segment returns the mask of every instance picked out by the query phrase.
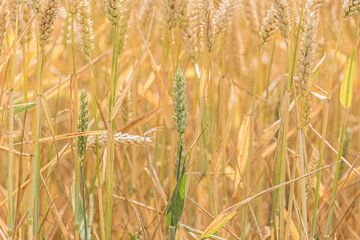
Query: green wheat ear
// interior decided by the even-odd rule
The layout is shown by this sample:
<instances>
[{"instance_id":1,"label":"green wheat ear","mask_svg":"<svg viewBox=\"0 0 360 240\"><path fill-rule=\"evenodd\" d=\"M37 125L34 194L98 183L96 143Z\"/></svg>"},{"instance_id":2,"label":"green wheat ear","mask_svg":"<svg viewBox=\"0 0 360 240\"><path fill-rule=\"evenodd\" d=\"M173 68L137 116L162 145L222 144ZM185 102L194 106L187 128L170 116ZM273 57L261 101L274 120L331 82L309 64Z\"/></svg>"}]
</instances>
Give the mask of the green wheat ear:
<instances>
[{"instance_id":1,"label":"green wheat ear","mask_svg":"<svg viewBox=\"0 0 360 240\"><path fill-rule=\"evenodd\" d=\"M88 128L88 99L87 94L85 89L82 89L80 93L80 106L79 111L78 128L78 132L85 132ZM79 136L78 139L77 150L79 158L81 162L84 157L86 151L87 137L88 136Z\"/></svg>"},{"instance_id":2,"label":"green wheat ear","mask_svg":"<svg viewBox=\"0 0 360 240\"><path fill-rule=\"evenodd\" d=\"M184 75L178 67L177 69L174 78L174 94L173 98L174 106L174 118L176 126L176 128L178 132L181 136L184 134L186 126L187 126L187 114L188 116L187 109L186 87L186 81Z\"/></svg>"}]
</instances>

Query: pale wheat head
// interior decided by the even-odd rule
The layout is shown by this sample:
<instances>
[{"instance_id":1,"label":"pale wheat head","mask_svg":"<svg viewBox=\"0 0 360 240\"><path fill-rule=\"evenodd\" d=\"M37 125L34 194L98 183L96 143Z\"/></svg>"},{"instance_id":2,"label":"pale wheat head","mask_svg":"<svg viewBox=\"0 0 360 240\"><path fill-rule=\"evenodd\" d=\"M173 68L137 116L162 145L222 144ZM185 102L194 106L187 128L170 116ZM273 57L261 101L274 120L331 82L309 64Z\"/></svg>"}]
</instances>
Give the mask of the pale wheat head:
<instances>
[{"instance_id":1,"label":"pale wheat head","mask_svg":"<svg viewBox=\"0 0 360 240\"><path fill-rule=\"evenodd\" d=\"M210 27L209 32L208 46L210 51L212 50L215 43L217 37L221 34L223 34L227 32L230 26L232 18L234 13L235 3L233 0L223 0L220 5L218 9L213 10L212 16L209 27Z\"/></svg>"},{"instance_id":2,"label":"pale wheat head","mask_svg":"<svg viewBox=\"0 0 360 240\"><path fill-rule=\"evenodd\" d=\"M279 28L283 37L286 38L288 37L290 29L290 14L291 16L290 8L288 0L276 0L274 1L274 5L276 12L276 18L278 22L279 26Z\"/></svg>"},{"instance_id":3,"label":"pale wheat head","mask_svg":"<svg viewBox=\"0 0 360 240\"><path fill-rule=\"evenodd\" d=\"M91 10L90 1L88 0L84 0L80 3L78 11L78 20L80 28L80 33L82 45L82 49L85 54L89 59L91 54L91 53L94 48L95 37L93 27L93 23L91 15Z\"/></svg>"},{"instance_id":4,"label":"pale wheat head","mask_svg":"<svg viewBox=\"0 0 360 240\"><path fill-rule=\"evenodd\" d=\"M259 33L261 37L262 41L262 43L265 43L269 41L274 34L275 32L278 28L278 23L276 19L276 15L274 5L272 5L263 21L263 22L260 28Z\"/></svg>"},{"instance_id":5,"label":"pale wheat head","mask_svg":"<svg viewBox=\"0 0 360 240\"><path fill-rule=\"evenodd\" d=\"M187 5L185 18L184 22L183 37L185 49L192 59L197 59L198 56L202 48L202 42L204 32L203 28L206 21L206 14L205 9L204 0L190 0Z\"/></svg>"}]
</instances>

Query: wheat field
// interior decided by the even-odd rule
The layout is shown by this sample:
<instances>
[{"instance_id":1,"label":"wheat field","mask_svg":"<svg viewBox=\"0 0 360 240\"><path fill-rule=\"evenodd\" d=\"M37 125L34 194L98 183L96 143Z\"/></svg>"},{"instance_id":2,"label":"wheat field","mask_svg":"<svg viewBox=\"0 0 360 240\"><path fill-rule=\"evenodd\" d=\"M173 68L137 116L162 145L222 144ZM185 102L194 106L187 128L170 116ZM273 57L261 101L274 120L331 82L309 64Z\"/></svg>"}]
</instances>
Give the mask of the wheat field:
<instances>
[{"instance_id":1,"label":"wheat field","mask_svg":"<svg viewBox=\"0 0 360 240\"><path fill-rule=\"evenodd\" d=\"M360 239L360 160L360 105L358 67L360 35L360 0L0 0L0 169L0 239L124 239L137 240L164 239L177 240L198 239L285 240Z\"/></svg>"}]
</instances>

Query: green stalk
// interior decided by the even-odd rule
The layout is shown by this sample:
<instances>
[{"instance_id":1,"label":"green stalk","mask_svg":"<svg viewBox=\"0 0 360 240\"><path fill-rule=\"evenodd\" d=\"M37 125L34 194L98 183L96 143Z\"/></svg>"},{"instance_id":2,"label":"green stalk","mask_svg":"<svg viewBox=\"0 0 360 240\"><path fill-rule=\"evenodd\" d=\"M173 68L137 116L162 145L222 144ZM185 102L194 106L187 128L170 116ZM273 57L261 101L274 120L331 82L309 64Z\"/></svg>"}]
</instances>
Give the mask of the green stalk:
<instances>
[{"instance_id":1,"label":"green stalk","mask_svg":"<svg viewBox=\"0 0 360 240\"><path fill-rule=\"evenodd\" d=\"M340 178L341 168L341 163L342 163L341 159L343 155L343 149L347 124L347 122L349 111L350 110L346 109L342 119L340 137L339 144L339 148L337 156L337 162L335 168L335 176L333 181L330 205L330 208L326 224L325 237L325 239L329 239L330 230L332 225L334 212L334 207L336 199L337 190L338 182Z\"/></svg>"},{"instance_id":2,"label":"green stalk","mask_svg":"<svg viewBox=\"0 0 360 240\"><path fill-rule=\"evenodd\" d=\"M275 185L279 184L285 181L285 167L287 147L287 136L289 120L288 108L289 104L292 87L294 78L297 55L298 50L300 41L301 25L303 14L304 4L303 0L302 4L299 23L296 28L296 32L295 43L291 37L290 40L290 54L291 64L289 67L289 76L287 84L287 89L284 98L287 104L283 104L282 128L279 134L279 146L276 163L275 176ZM283 211L285 207L285 189L281 188L278 190L274 191L274 204L275 226L279 228L279 232L277 229L276 232L277 238L281 239L283 235L284 226ZM294 48L292 52L292 50L294 44ZM292 28L295 29L295 26Z\"/></svg>"},{"instance_id":3,"label":"green stalk","mask_svg":"<svg viewBox=\"0 0 360 240\"><path fill-rule=\"evenodd\" d=\"M317 169L321 169L324 159L325 141L327 133L328 122L329 116L330 100L330 96L329 96L324 110L323 117L324 120L322 130L322 136L319 149L319 160L317 165ZM318 171L316 175L316 180L315 197L314 202L312 222L310 240L315 240L316 229L317 225L318 208L320 195L320 187L322 171ZM327 87L329 95L332 89L333 75L335 70L334 68L330 76L330 80L328 81L328 85ZM338 37L337 39L335 51L335 57L337 54L339 45L341 37ZM344 25L344 21L342 21L339 36L342 36L343 29Z\"/></svg>"},{"instance_id":4,"label":"green stalk","mask_svg":"<svg viewBox=\"0 0 360 240\"><path fill-rule=\"evenodd\" d=\"M299 148L300 172L300 176L303 176L305 173L305 165L307 157L306 148L306 146L304 132L300 126L298 126L298 134ZM302 218L301 220L303 224L300 225L304 226L304 231L303 233L306 240L308 234L307 229L307 213L306 192L306 184L305 179L301 179L300 181L301 201L301 210ZM300 124L300 120L299 111L297 111L298 113L298 124Z\"/></svg>"},{"instance_id":5,"label":"green stalk","mask_svg":"<svg viewBox=\"0 0 360 240\"><path fill-rule=\"evenodd\" d=\"M279 145L276 162L275 175L275 185L282 184L285 180L285 165L287 154L287 136L288 128L289 114L288 110L290 98L290 93L286 92L283 100L282 113L282 127L279 133ZM274 216L275 220L276 232L277 239L281 239L283 235L284 225L283 213L285 208L285 188L280 188L274 192L273 198L274 210Z\"/></svg>"},{"instance_id":6,"label":"green stalk","mask_svg":"<svg viewBox=\"0 0 360 240\"><path fill-rule=\"evenodd\" d=\"M271 53L270 62L269 62L267 71L266 76L265 90L266 92L265 98L265 102L263 118L263 124L265 127L266 121L268 119L266 119L269 114L267 114L268 112L268 106L269 90L269 86L272 70L275 54L277 39L278 34L275 34L274 41L273 39L273 44Z\"/></svg>"},{"instance_id":7,"label":"green stalk","mask_svg":"<svg viewBox=\"0 0 360 240\"><path fill-rule=\"evenodd\" d=\"M321 175L322 171L318 171L316 175L316 176L315 197L314 202L313 212L311 229L310 240L315 240L316 227L317 223L318 209L320 195L320 191ZM320 169L322 166L324 158L325 140L325 139L327 132L328 119L329 107L329 102L327 102L325 106L325 107L323 115L324 120L322 128L322 136L319 149L319 160L317 165L317 169Z\"/></svg>"},{"instance_id":8,"label":"green stalk","mask_svg":"<svg viewBox=\"0 0 360 240\"><path fill-rule=\"evenodd\" d=\"M40 147L40 143L42 123L41 100L42 90L43 72L43 68L45 51L38 43L37 52L37 85L36 108L36 120L35 145L35 150L33 163L32 170L32 176L31 201L31 205L29 211L29 239L35 238L38 232L39 226L40 197L40 154L41 156Z\"/></svg>"},{"instance_id":9,"label":"green stalk","mask_svg":"<svg viewBox=\"0 0 360 240\"><path fill-rule=\"evenodd\" d=\"M81 181L81 162L77 154L73 154L75 161L75 193L74 197L75 205L75 239L79 239L80 230L81 214L81 208L82 208L80 195ZM72 70L73 80L77 82L76 75L76 64L75 41L75 14L71 14L71 44L72 66ZM75 131L77 131L77 126L78 112L77 114L78 109L77 104L78 99L77 94L77 84L74 84L75 88L73 89L75 106L74 107L73 119L71 124L71 128ZM75 141L75 149L77 148L77 144Z\"/></svg>"},{"instance_id":10,"label":"green stalk","mask_svg":"<svg viewBox=\"0 0 360 240\"><path fill-rule=\"evenodd\" d=\"M112 219L113 189L114 153L114 142L113 140L114 122L112 118L112 113L114 105L115 99L116 84L117 76L117 72L119 53L119 42L118 25L113 25L113 49L112 62L110 84L110 88L108 112L107 127L107 148L106 146L107 162L105 171L106 173L105 185L106 190L105 195L105 239L109 240L111 239Z\"/></svg>"},{"instance_id":11,"label":"green stalk","mask_svg":"<svg viewBox=\"0 0 360 240\"><path fill-rule=\"evenodd\" d=\"M97 100L97 87L96 82L94 76L94 65L93 65L91 57L89 55L88 61L90 73L92 89L92 97L93 95L92 103L92 107L94 122L94 126L93 126L95 131L98 130L98 125L97 106L96 102ZM99 152L98 135L96 135L95 138L95 146L96 166L97 166L94 180L93 182L91 191L93 191L95 187L95 181L98 181L98 186L102 185L101 184L101 181L100 176L101 178L100 159ZM103 222L103 208L99 207L100 222L104 223ZM100 227L101 231L101 237L105 238L104 233L104 228ZM99 204L102 204L101 200L100 202L99 200ZM100 226L103 226L103 224L100 224ZM101 188L99 188L100 190L101 192Z\"/></svg>"},{"instance_id":12,"label":"green stalk","mask_svg":"<svg viewBox=\"0 0 360 240\"><path fill-rule=\"evenodd\" d=\"M88 229L86 217L86 213L85 198L85 180L83 172L83 168L81 165L80 169L81 179L81 194L83 199L82 204L83 212L84 218L83 216L84 224L85 232L84 230L85 236L85 240L89 239L88 238Z\"/></svg>"},{"instance_id":13,"label":"green stalk","mask_svg":"<svg viewBox=\"0 0 360 240\"><path fill-rule=\"evenodd\" d=\"M170 202L168 204L166 212L166 221L167 229L170 230L170 240L175 240L177 228L182 215L184 206L186 192L185 194L185 190L186 179L185 170L185 164L186 158L183 157L184 139L184 135L187 124L187 111L186 88L186 81L182 72L177 68L174 78L174 118L176 127L178 134L178 139L176 161L176 185L174 190L172 194Z\"/></svg>"}]
</instances>

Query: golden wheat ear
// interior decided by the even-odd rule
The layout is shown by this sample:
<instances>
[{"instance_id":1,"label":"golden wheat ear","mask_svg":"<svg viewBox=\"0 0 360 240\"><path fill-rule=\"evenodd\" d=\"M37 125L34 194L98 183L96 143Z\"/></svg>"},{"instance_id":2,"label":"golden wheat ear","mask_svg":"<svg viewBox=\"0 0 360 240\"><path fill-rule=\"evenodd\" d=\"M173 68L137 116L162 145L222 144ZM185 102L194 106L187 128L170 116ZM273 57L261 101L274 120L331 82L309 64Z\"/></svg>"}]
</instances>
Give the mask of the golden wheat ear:
<instances>
[{"instance_id":1,"label":"golden wheat ear","mask_svg":"<svg viewBox=\"0 0 360 240\"><path fill-rule=\"evenodd\" d=\"M56 0L49 0L47 4L44 9L40 12L39 25L39 43L41 48L45 48L45 46L49 43L51 35L52 34L56 18L56 16L58 8L58 1Z\"/></svg>"},{"instance_id":2,"label":"golden wheat ear","mask_svg":"<svg viewBox=\"0 0 360 240\"><path fill-rule=\"evenodd\" d=\"M276 12L276 18L278 22L281 33L284 38L287 38L289 34L291 19L290 21L291 12L288 0L276 0L274 1L274 5Z\"/></svg>"},{"instance_id":3,"label":"golden wheat ear","mask_svg":"<svg viewBox=\"0 0 360 240\"><path fill-rule=\"evenodd\" d=\"M316 33L318 25L318 16L319 6L318 1L308 0L305 5L304 14L303 33L301 37L297 71L297 84L299 91L299 100L300 108L301 126L306 134L306 132L310 119L309 115L311 111L311 103L310 82L314 64L314 60L316 47Z\"/></svg>"},{"instance_id":4,"label":"golden wheat ear","mask_svg":"<svg viewBox=\"0 0 360 240\"><path fill-rule=\"evenodd\" d=\"M205 27L206 17L205 5L204 0L195 0L191 1L188 1L185 14L183 34L183 38L185 49L191 58L197 59L200 52L203 48L201 47L203 46L202 42L204 38Z\"/></svg>"},{"instance_id":5,"label":"golden wheat ear","mask_svg":"<svg viewBox=\"0 0 360 240\"><path fill-rule=\"evenodd\" d=\"M278 28L278 23L276 19L276 15L274 5L272 5L268 11L267 15L266 16L263 21L262 25L260 28L259 33L263 44L269 42L271 38L275 33Z\"/></svg>"},{"instance_id":6,"label":"golden wheat ear","mask_svg":"<svg viewBox=\"0 0 360 240\"><path fill-rule=\"evenodd\" d=\"M219 8L214 10L211 17L209 35L208 42L209 50L210 52L213 48L215 44L217 37L221 34L226 34L231 22L234 13L235 3L233 0L223 0L220 4Z\"/></svg>"}]
</instances>

